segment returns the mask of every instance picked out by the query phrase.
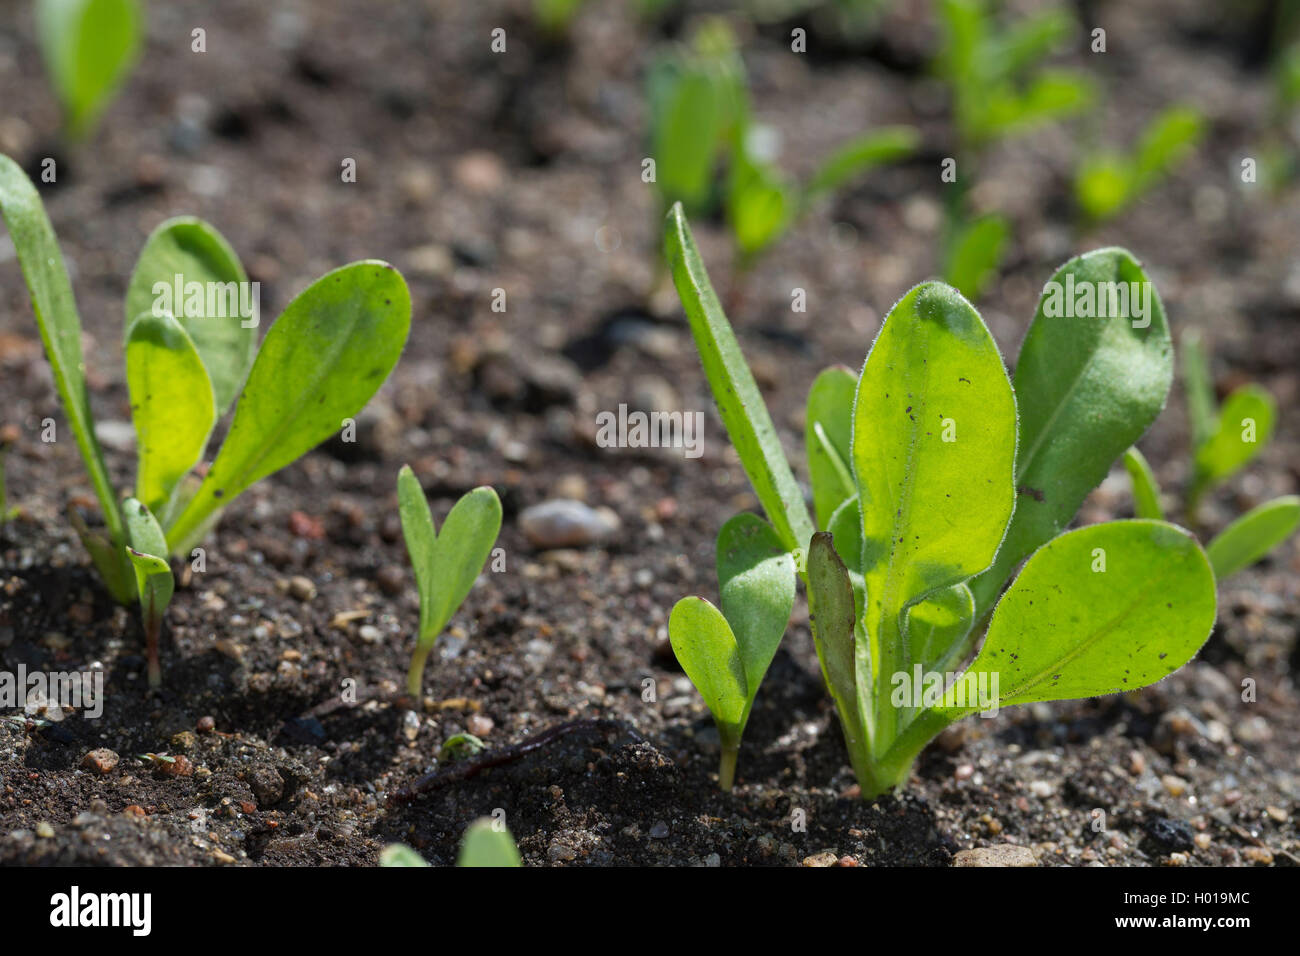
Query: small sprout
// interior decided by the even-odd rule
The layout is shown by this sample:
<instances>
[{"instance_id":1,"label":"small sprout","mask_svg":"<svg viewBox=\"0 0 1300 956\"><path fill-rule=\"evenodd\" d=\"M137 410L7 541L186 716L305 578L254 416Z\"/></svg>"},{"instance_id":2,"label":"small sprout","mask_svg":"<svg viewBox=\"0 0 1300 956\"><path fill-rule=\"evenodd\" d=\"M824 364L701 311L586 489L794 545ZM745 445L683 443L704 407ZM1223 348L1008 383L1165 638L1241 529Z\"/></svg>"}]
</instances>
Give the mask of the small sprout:
<instances>
[{"instance_id":1,"label":"small sprout","mask_svg":"<svg viewBox=\"0 0 1300 956\"><path fill-rule=\"evenodd\" d=\"M415 850L403 844L393 843L384 847L379 856L379 866L384 867L428 867L429 865Z\"/></svg>"},{"instance_id":2,"label":"small sprout","mask_svg":"<svg viewBox=\"0 0 1300 956\"><path fill-rule=\"evenodd\" d=\"M1260 560L1295 531L1300 524L1300 496L1290 495L1277 498L1256 507L1236 519L1208 543L1206 551L1217 578L1222 580Z\"/></svg>"},{"instance_id":3,"label":"small sprout","mask_svg":"<svg viewBox=\"0 0 1300 956\"><path fill-rule=\"evenodd\" d=\"M0 429L0 525L5 524L17 514L18 508L10 507L7 499L6 458L11 449L13 443L6 429Z\"/></svg>"},{"instance_id":4,"label":"small sprout","mask_svg":"<svg viewBox=\"0 0 1300 956\"><path fill-rule=\"evenodd\" d=\"M521 867L522 863L518 849L510 832L491 818L485 817L475 821L466 829L457 862L457 867Z\"/></svg>"},{"instance_id":5,"label":"small sprout","mask_svg":"<svg viewBox=\"0 0 1300 956\"><path fill-rule=\"evenodd\" d=\"M363 259L327 273L293 299L256 347L260 295L226 241L209 224L189 216L165 221L149 236L127 288L124 329L126 376L137 437L138 457L134 494L157 519L166 543L142 547L130 536L127 516L112 485L94 429L81 346L81 324L58 242L35 187L16 162L0 154L0 209L13 241L60 397L102 512L104 530L92 530L75 511L68 514L110 595L124 605L137 598L140 581L160 579L161 571L129 553L128 547L165 563L169 556L189 558L232 501L251 485L286 466L338 432L341 422L354 418L384 382L403 350L410 326L410 294L400 274L385 262ZM193 469L205 455L214 424L233 406L226 438L202 478Z\"/></svg>"},{"instance_id":6,"label":"small sprout","mask_svg":"<svg viewBox=\"0 0 1300 956\"><path fill-rule=\"evenodd\" d=\"M1124 454L1124 465L1131 478L1133 489L1135 515L1139 518L1163 520L1164 514L1160 502L1160 491L1158 483L1146 459L1136 447L1130 447Z\"/></svg>"},{"instance_id":7,"label":"small sprout","mask_svg":"<svg viewBox=\"0 0 1300 956\"><path fill-rule=\"evenodd\" d=\"M160 764L175 764L177 758L164 754L160 754L150 752L138 755L136 758L146 763L157 765Z\"/></svg>"},{"instance_id":8,"label":"small sprout","mask_svg":"<svg viewBox=\"0 0 1300 956\"><path fill-rule=\"evenodd\" d=\"M439 762L452 762L468 758L483 752L486 748L485 742L473 734L465 733L459 733L451 736L444 741L439 750L438 756Z\"/></svg>"},{"instance_id":9,"label":"small sprout","mask_svg":"<svg viewBox=\"0 0 1300 956\"><path fill-rule=\"evenodd\" d=\"M174 580L170 565L166 558L166 542L161 527L146 506L135 498L124 501L123 510L126 517L128 534L131 542L125 549L133 566L146 640L148 681L151 688L158 688L161 683L158 644L165 613L174 592Z\"/></svg>"},{"instance_id":10,"label":"small sprout","mask_svg":"<svg viewBox=\"0 0 1300 956\"><path fill-rule=\"evenodd\" d=\"M439 635L464 600L484 567L501 528L502 514L500 499L491 487L481 486L465 494L450 510L440 535L436 531L429 505L419 481L409 466L403 466L398 477L399 510L405 540L416 578L421 607L419 632L408 675L408 695L417 700L420 694L425 663Z\"/></svg>"},{"instance_id":11,"label":"small sprout","mask_svg":"<svg viewBox=\"0 0 1300 956\"><path fill-rule=\"evenodd\" d=\"M1171 172L1203 138L1206 128L1205 118L1196 110L1186 107L1171 107L1156 117L1144 131L1131 153L1105 152L1084 157L1075 173L1074 188L1075 200L1084 216L1092 224L1115 216Z\"/></svg>"},{"instance_id":12,"label":"small sprout","mask_svg":"<svg viewBox=\"0 0 1300 956\"><path fill-rule=\"evenodd\" d=\"M793 607L796 585L795 562L771 526L754 514L738 514L720 530L717 543L717 571L720 583L722 611L698 596L683 598L672 610L669 621L669 639L679 663L703 697L715 720L721 741L720 786L724 791L732 788L741 740L759 687L781 641Z\"/></svg>"},{"instance_id":13,"label":"small sprout","mask_svg":"<svg viewBox=\"0 0 1300 956\"><path fill-rule=\"evenodd\" d=\"M1189 532L1161 520L1113 521L1062 534L1089 493L1160 412L1172 379L1172 351L1163 310L1155 294L1130 299L1104 322L1061 321L1052 302L1057 286L1102 283L1150 286L1141 266L1123 249L1102 249L1067 262L1047 285L1017 362L1014 391L996 345L978 313L955 289L935 281L915 287L890 310L857 378L845 368L823 371L809 395L806 434L817 532L767 411L708 278L679 206L669 215L668 258L720 414L771 527L751 516L785 552L800 549L814 642L865 800L905 783L914 759L934 736L957 719L1014 704L1095 696L1146 687L1186 663L1209 635L1216 609L1214 574L1204 553ZM670 618L670 637L682 663L714 712L725 747L734 740L756 685L748 679L738 621L743 606L764 628L765 664L781 635L790 603L764 605L750 593L728 608L725 582L723 614L696 597L680 602Z\"/></svg>"},{"instance_id":14,"label":"small sprout","mask_svg":"<svg viewBox=\"0 0 1300 956\"><path fill-rule=\"evenodd\" d=\"M774 163L771 130L754 123L744 67L733 32L723 19L709 19L697 30L691 46L658 58L649 72L650 137L656 184L664 209L679 201L689 212L709 212L720 195L742 272L751 268L759 255L786 233L814 204L874 168L912 155L919 144L919 132L910 126L881 127L843 142L802 185L788 179ZM727 180L719 191L715 170L724 159L728 168Z\"/></svg>"},{"instance_id":15,"label":"small sprout","mask_svg":"<svg viewBox=\"0 0 1300 956\"><path fill-rule=\"evenodd\" d=\"M976 300L996 273L1011 234L1009 222L995 214L976 215L968 199L983 155L995 142L1089 108L1095 99L1093 84L1083 73L1043 67L1044 60L1067 45L1074 28L1069 14L1063 8L1049 7L1007 25L998 24L990 0L941 0L937 10L944 40L934 65L936 74L950 87L959 148L945 194L945 223L940 235L939 257L945 281L969 299Z\"/></svg>"},{"instance_id":16,"label":"small sprout","mask_svg":"<svg viewBox=\"0 0 1300 956\"><path fill-rule=\"evenodd\" d=\"M36 0L35 7L37 33L50 80L63 106L68 135L75 140L87 136L134 64L142 41L142 13L138 0Z\"/></svg>"},{"instance_id":17,"label":"small sprout","mask_svg":"<svg viewBox=\"0 0 1300 956\"><path fill-rule=\"evenodd\" d=\"M457 867L522 867L522 861L516 845L510 833L491 818L485 817L474 821L466 830L456 864ZM379 866L384 867L429 867L428 863L413 849L403 844L393 843L384 847L379 856Z\"/></svg>"}]
</instances>

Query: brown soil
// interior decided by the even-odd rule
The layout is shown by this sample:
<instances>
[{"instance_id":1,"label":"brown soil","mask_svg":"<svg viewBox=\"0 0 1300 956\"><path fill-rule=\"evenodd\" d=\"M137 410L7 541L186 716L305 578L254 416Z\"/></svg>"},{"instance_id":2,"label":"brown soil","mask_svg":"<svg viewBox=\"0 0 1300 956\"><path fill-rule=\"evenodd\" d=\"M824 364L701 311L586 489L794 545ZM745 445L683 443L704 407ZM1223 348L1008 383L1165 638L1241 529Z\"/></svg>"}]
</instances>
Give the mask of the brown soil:
<instances>
[{"instance_id":1,"label":"brown soil","mask_svg":"<svg viewBox=\"0 0 1300 956\"><path fill-rule=\"evenodd\" d=\"M0 863L369 865L387 841L407 841L433 863L452 862L464 826L500 807L529 864L793 864L828 852L864 864L946 865L956 850L1010 841L1032 847L1041 865L1296 863L1300 551L1295 540L1221 588L1220 624L1197 661L1155 688L1123 697L1008 710L994 721L969 721L928 749L901 798L856 800L838 728L819 678L802 609L757 700L733 794L716 791L716 733L666 646L666 611L685 593L716 597L712 541L724 517L756 503L726 442L675 301L645 294L654 282L656 202L638 177L643 148L642 74L656 38L612 0L590 4L567 44L543 44L516 3L223 2L219 8L187 1L153 5L144 61L89 146L55 149L58 114L42 75L26 4L0 33L0 148L32 167L56 155L60 179L44 193L79 294L96 415L101 422L129 422L119 346L124 285L147 231L170 214L200 214L225 233L262 285L268 315L326 269L364 256L390 259L411 282L415 313L406 355L361 422L361 442L322 448L239 498L208 545L207 569L176 595L163 648L164 691L146 693L139 619L100 590L61 509L90 493L55 393L11 248L0 238L0 410L22 435L8 462L9 495L22 515L0 529L0 669L105 670L106 714L40 724L0 717ZM1101 5L1112 52L1074 58L1111 88L1098 129L1124 142L1164 103L1187 99L1211 116L1214 131L1193 160L1119 219L1088 235L1073 228L1066 177L1082 130L1070 123L1000 147L988 160L975 200L1014 219L1016 240L1003 277L979 305L1010 361L1050 269L1077 251L1118 242L1145 258L1176 329L1201 328L1213 344L1221 389L1251 377L1271 390L1284 412L1272 447L1208 503L1209 527L1300 483L1300 290L1293 258L1298 196L1244 191L1235 170L1261 139L1269 105L1267 80L1247 36L1172 2ZM922 72L933 24L912 4L898 4L884 43L794 57L778 24L744 38L760 118L781 130L789 168L801 174L845 136L870 123L915 122L925 131L925 156L876 175L808 217L750 276L734 319L784 438L797 450L805 390L823 365L860 362L887 306L933 270L939 212L937 160L949 150L945 99ZM484 574L429 664L418 720L399 696L418 612L396 516L395 477L404 461L421 475L439 517L470 486L493 483L505 503L506 572ZM593 445L595 411L645 399L709 413L703 459ZM573 719L609 720L410 803L386 808L386 796L430 770L446 737L473 729L496 749ZM559 495L614 509L623 529L609 546L538 553L515 522L521 508ZM1142 445L1167 488L1179 488L1188 473L1185 415L1178 392ZM1081 521L1131 514L1126 481L1115 474L1088 500ZM728 247L720 228L696 224L715 282L728 284ZM107 776L82 767L85 753L103 747L123 758ZM130 448L108 447L109 467L124 488L134 465ZM191 773L137 757L147 753L186 757ZM294 575L311 579L317 595L301 601L287 587ZM809 290L809 312L790 314L790 288ZM508 28L508 54L488 51L492 27ZM189 52L192 27L208 29L208 53ZM357 159L358 182L339 182L344 157ZM59 420L58 442L40 442L45 417ZM1258 702L1241 702L1242 679L1257 682ZM492 289L506 289L507 312L491 311ZM339 700L350 678L359 701Z\"/></svg>"}]
</instances>

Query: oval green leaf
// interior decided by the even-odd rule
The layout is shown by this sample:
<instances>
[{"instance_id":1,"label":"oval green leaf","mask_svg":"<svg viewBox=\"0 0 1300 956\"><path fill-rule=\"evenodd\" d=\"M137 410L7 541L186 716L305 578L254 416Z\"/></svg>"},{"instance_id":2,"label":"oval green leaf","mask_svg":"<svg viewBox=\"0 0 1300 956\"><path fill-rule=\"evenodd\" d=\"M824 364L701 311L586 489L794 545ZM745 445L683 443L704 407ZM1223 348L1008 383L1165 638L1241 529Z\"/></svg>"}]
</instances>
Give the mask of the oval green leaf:
<instances>
[{"instance_id":1,"label":"oval green leaf","mask_svg":"<svg viewBox=\"0 0 1300 956\"><path fill-rule=\"evenodd\" d=\"M996 608L982 649L967 673L991 686L995 674L1000 705L1090 697L1134 690L1159 681L1191 660L1210 634L1216 615L1215 577L1206 556L1191 533L1165 522L1136 519L1088 526L1062 535L1033 553ZM976 703L959 704L951 690L944 704L956 716L982 708Z\"/></svg>"},{"instance_id":2,"label":"oval green leaf","mask_svg":"<svg viewBox=\"0 0 1300 956\"><path fill-rule=\"evenodd\" d=\"M1173 355L1164 311L1155 288L1135 258L1124 249L1106 247L1065 262L1045 288L1019 356L1014 378L1020 422L1015 484L1019 494L1013 519L994 565L972 583L979 618L984 616L1017 564L1069 524L1088 493L1104 479L1112 464L1142 435L1163 408L1173 375ZM1100 303L1105 307L1108 318L1096 318Z\"/></svg>"},{"instance_id":3,"label":"oval green leaf","mask_svg":"<svg viewBox=\"0 0 1300 956\"><path fill-rule=\"evenodd\" d=\"M1292 534L1300 524L1300 496L1291 495L1278 498L1255 507L1231 523L1208 544L1206 552L1218 580L1222 580L1255 563Z\"/></svg>"},{"instance_id":4,"label":"oval green leaf","mask_svg":"<svg viewBox=\"0 0 1300 956\"><path fill-rule=\"evenodd\" d=\"M465 494L453 506L429 553L418 555L411 553L421 594L421 644L432 644L463 602L483 569L499 533L502 520L502 508L495 490L487 486L480 486ZM402 508L403 526L405 532L407 508ZM417 535L419 522L417 518L412 524Z\"/></svg>"},{"instance_id":5,"label":"oval green leaf","mask_svg":"<svg viewBox=\"0 0 1300 956\"><path fill-rule=\"evenodd\" d=\"M738 744L749 696L744 664L736 638L722 613L711 603L699 597L691 596L679 600L670 612L669 627L670 642L677 660L702 697L713 716L724 744Z\"/></svg>"},{"instance_id":6,"label":"oval green leaf","mask_svg":"<svg viewBox=\"0 0 1300 956\"><path fill-rule=\"evenodd\" d=\"M174 550L185 550L210 516L255 482L289 464L342 428L345 420L356 415L384 382L402 352L410 327L410 296L402 276L388 263L368 259L328 272L296 297L267 333L235 410L229 432L203 484L167 534Z\"/></svg>"},{"instance_id":7,"label":"oval green leaf","mask_svg":"<svg viewBox=\"0 0 1300 956\"><path fill-rule=\"evenodd\" d=\"M735 638L744 668L747 688L746 714L784 635L793 607L796 588L796 574L794 560L769 524L755 514L744 513L735 516L723 525L717 538L716 561L722 612Z\"/></svg>"},{"instance_id":8,"label":"oval green leaf","mask_svg":"<svg viewBox=\"0 0 1300 956\"><path fill-rule=\"evenodd\" d=\"M212 381L218 416L224 415L240 391L255 355L259 316L253 288L234 250L218 231L203 220L193 217L177 217L163 222L149 235L130 279L125 302L128 326L138 315L170 312L188 333Z\"/></svg>"},{"instance_id":9,"label":"oval green leaf","mask_svg":"<svg viewBox=\"0 0 1300 956\"><path fill-rule=\"evenodd\" d=\"M169 315L155 316L144 313L132 325L125 348L126 379L137 438L137 471L136 496L152 509L161 512L181 478L199 461L217 417L212 386L195 346L178 321Z\"/></svg>"}]
</instances>

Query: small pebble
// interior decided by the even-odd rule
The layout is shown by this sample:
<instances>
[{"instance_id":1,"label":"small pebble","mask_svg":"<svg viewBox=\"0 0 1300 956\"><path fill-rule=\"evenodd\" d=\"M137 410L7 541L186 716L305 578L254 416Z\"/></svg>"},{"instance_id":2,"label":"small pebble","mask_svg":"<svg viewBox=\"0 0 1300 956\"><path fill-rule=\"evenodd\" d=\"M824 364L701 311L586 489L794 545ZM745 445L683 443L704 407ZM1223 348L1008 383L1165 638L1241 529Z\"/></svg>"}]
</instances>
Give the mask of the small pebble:
<instances>
[{"instance_id":1,"label":"small pebble","mask_svg":"<svg viewBox=\"0 0 1300 956\"><path fill-rule=\"evenodd\" d=\"M481 738L489 735L493 729L494 723L491 718L480 714L474 714L467 719L467 729L469 733Z\"/></svg>"},{"instance_id":2,"label":"small pebble","mask_svg":"<svg viewBox=\"0 0 1300 956\"><path fill-rule=\"evenodd\" d=\"M1251 846L1242 849L1242 856L1251 862L1262 865L1271 865L1274 859L1273 854L1268 848Z\"/></svg>"},{"instance_id":3,"label":"small pebble","mask_svg":"<svg viewBox=\"0 0 1300 956\"><path fill-rule=\"evenodd\" d=\"M801 861L801 865L805 867L833 867L837 865L839 861L839 856L834 850L826 850L806 857Z\"/></svg>"},{"instance_id":4,"label":"small pebble","mask_svg":"<svg viewBox=\"0 0 1300 956\"><path fill-rule=\"evenodd\" d=\"M1008 844L958 851L953 857L953 867L1034 867L1038 865L1033 853L1029 848Z\"/></svg>"},{"instance_id":5,"label":"small pebble","mask_svg":"<svg viewBox=\"0 0 1300 956\"><path fill-rule=\"evenodd\" d=\"M315 598L317 593L315 585L309 578L302 576L293 576L289 582L289 593L298 600L306 602Z\"/></svg>"},{"instance_id":6,"label":"small pebble","mask_svg":"<svg viewBox=\"0 0 1300 956\"><path fill-rule=\"evenodd\" d=\"M401 595L407 588L407 580L405 571L400 567L392 565L387 565L380 568L376 575L376 581L383 592L391 596Z\"/></svg>"},{"instance_id":7,"label":"small pebble","mask_svg":"<svg viewBox=\"0 0 1300 956\"><path fill-rule=\"evenodd\" d=\"M1186 780L1171 774L1167 774L1161 777L1161 782L1169 794L1174 797L1181 797L1187 790L1188 784Z\"/></svg>"},{"instance_id":8,"label":"small pebble","mask_svg":"<svg viewBox=\"0 0 1300 956\"><path fill-rule=\"evenodd\" d=\"M1265 811L1269 817L1276 822L1281 823L1285 823L1288 819L1288 815L1286 811L1278 807L1272 806L1268 806Z\"/></svg>"},{"instance_id":9,"label":"small pebble","mask_svg":"<svg viewBox=\"0 0 1300 956\"><path fill-rule=\"evenodd\" d=\"M100 748L86 753L81 765L87 769L91 769L101 774L107 774L116 768L120 760L119 755L110 749Z\"/></svg>"},{"instance_id":10,"label":"small pebble","mask_svg":"<svg viewBox=\"0 0 1300 956\"><path fill-rule=\"evenodd\" d=\"M215 729L215 721L213 717L209 716L203 716L197 721L196 726L197 731L201 733L212 733Z\"/></svg>"},{"instance_id":11,"label":"small pebble","mask_svg":"<svg viewBox=\"0 0 1300 956\"><path fill-rule=\"evenodd\" d=\"M48 839L54 837L55 831L50 823L43 821L36 824L35 832L38 837Z\"/></svg>"},{"instance_id":12,"label":"small pebble","mask_svg":"<svg viewBox=\"0 0 1300 956\"><path fill-rule=\"evenodd\" d=\"M580 501L569 499L553 499L525 509L519 516L519 525L532 545L539 549L578 547L601 543L619 530L620 520L610 509L594 509Z\"/></svg>"}]
</instances>

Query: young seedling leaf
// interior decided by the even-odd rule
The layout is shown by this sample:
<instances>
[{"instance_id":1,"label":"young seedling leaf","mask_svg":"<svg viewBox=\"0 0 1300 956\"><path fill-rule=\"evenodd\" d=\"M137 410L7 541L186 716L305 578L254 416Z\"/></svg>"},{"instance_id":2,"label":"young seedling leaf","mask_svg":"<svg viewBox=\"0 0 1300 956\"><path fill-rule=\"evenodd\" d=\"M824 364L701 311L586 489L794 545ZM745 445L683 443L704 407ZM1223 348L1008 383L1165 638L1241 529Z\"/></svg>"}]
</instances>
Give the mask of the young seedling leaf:
<instances>
[{"instance_id":1,"label":"young seedling leaf","mask_svg":"<svg viewBox=\"0 0 1300 956\"><path fill-rule=\"evenodd\" d=\"M778 238L796 215L796 199L792 187L785 183L776 169L765 163L754 160L742 149L733 156L727 198L727 217L740 254L740 268L748 268L759 253Z\"/></svg>"},{"instance_id":2,"label":"young seedling leaf","mask_svg":"<svg viewBox=\"0 0 1300 956\"><path fill-rule=\"evenodd\" d=\"M808 396L805 424L805 444L816 518L818 527L827 529L833 513L844 501L856 494L850 462L853 405L857 380L852 371L841 365L823 370L813 383Z\"/></svg>"},{"instance_id":3,"label":"young seedling leaf","mask_svg":"<svg viewBox=\"0 0 1300 956\"><path fill-rule=\"evenodd\" d=\"M971 584L981 619L993 605L1000 590L1021 560L1068 525L1089 492L1105 477L1114 461L1143 434L1163 408L1173 375L1172 349L1165 317L1157 292L1138 262L1125 250L1107 247L1065 262L1046 287L1018 358L1014 379L1020 417L1015 486L1019 492L1014 517L994 565ZM1103 299L1108 318L1084 317L1090 297L1094 316Z\"/></svg>"},{"instance_id":4,"label":"young seedling leaf","mask_svg":"<svg viewBox=\"0 0 1300 956\"><path fill-rule=\"evenodd\" d=\"M492 819L485 817L477 820L466 829L457 863L457 867L522 867L522 861L516 845L509 831Z\"/></svg>"},{"instance_id":5,"label":"young seedling leaf","mask_svg":"<svg viewBox=\"0 0 1300 956\"><path fill-rule=\"evenodd\" d=\"M769 665L783 637L793 608L796 586L795 562L769 524L755 514L741 513L725 523L718 535L716 559L722 613L734 635L745 672L747 689L746 717Z\"/></svg>"},{"instance_id":6,"label":"young seedling leaf","mask_svg":"<svg viewBox=\"0 0 1300 956\"><path fill-rule=\"evenodd\" d=\"M949 242L944 268L944 279L969 299L977 298L995 273L1003 255L1003 251L1010 234L1010 228L1005 219L995 215L986 215L958 227Z\"/></svg>"},{"instance_id":7,"label":"young seedling leaf","mask_svg":"<svg viewBox=\"0 0 1300 956\"><path fill-rule=\"evenodd\" d=\"M711 285L680 204L675 204L668 214L666 249L675 284L689 321L708 381L730 438L756 494L786 548L793 551L811 538L813 525L800 488L790 468L771 418L729 323Z\"/></svg>"},{"instance_id":8,"label":"young seedling leaf","mask_svg":"<svg viewBox=\"0 0 1300 956\"><path fill-rule=\"evenodd\" d=\"M8 157L0 154L0 206L28 288L37 323L63 407L102 510L111 546L95 559L107 583L132 578L132 572L121 550L126 541L124 526L95 434L93 417L86 388L80 323L72 290L55 234L36 189L20 167ZM112 594L119 601L129 601L134 595L113 587ZM120 566L106 574L101 560Z\"/></svg>"},{"instance_id":9,"label":"young seedling leaf","mask_svg":"<svg viewBox=\"0 0 1300 956\"><path fill-rule=\"evenodd\" d=\"M1216 614L1215 579L1208 560L1192 534L1165 522L1134 519L1088 526L1057 537L1032 555L996 608L982 650L957 686L996 688L998 705L1091 697L1134 690L1159 681L1188 662L1209 636ZM946 696L944 709L953 717L986 708L968 692L964 704L955 699L955 688Z\"/></svg>"},{"instance_id":10,"label":"young seedling leaf","mask_svg":"<svg viewBox=\"0 0 1300 956\"><path fill-rule=\"evenodd\" d=\"M1198 448L1195 455L1195 473L1194 484L1199 488L1207 488L1224 480L1242 468L1259 454L1272 436L1276 415L1276 405L1270 394L1257 384L1247 384L1237 389L1227 396L1219 412L1216 428L1206 443Z\"/></svg>"},{"instance_id":11,"label":"young seedling leaf","mask_svg":"<svg viewBox=\"0 0 1300 956\"><path fill-rule=\"evenodd\" d=\"M704 700L715 720L724 748L738 749L749 690L739 643L721 611L704 599L692 596L679 600L670 613L669 626L670 642L677 660Z\"/></svg>"},{"instance_id":12,"label":"young seedling leaf","mask_svg":"<svg viewBox=\"0 0 1300 956\"><path fill-rule=\"evenodd\" d=\"M1124 452L1124 465L1130 476L1136 517L1163 521L1164 515L1159 499L1159 489L1158 484L1148 462L1136 447L1131 447Z\"/></svg>"},{"instance_id":13,"label":"young seedling leaf","mask_svg":"<svg viewBox=\"0 0 1300 956\"><path fill-rule=\"evenodd\" d=\"M384 847L379 856L379 866L384 867L428 867L429 865L416 851L403 844L393 843Z\"/></svg>"},{"instance_id":14,"label":"young seedling leaf","mask_svg":"<svg viewBox=\"0 0 1300 956\"><path fill-rule=\"evenodd\" d=\"M131 544L124 549L133 566L146 640L149 685L156 688L162 682L158 654L158 643L164 616L174 592L174 578L166 557L167 547L164 533L150 510L139 499L129 498L122 505Z\"/></svg>"},{"instance_id":15,"label":"young seedling leaf","mask_svg":"<svg viewBox=\"0 0 1300 956\"><path fill-rule=\"evenodd\" d=\"M977 312L954 289L939 283L926 283L912 289L888 314L867 358L857 389L851 456L858 485L863 524L863 564L867 601L865 616L879 700L892 673L911 669L910 646L900 631L903 611L939 590L961 582L991 565L1015 504L1016 402L996 345ZM880 706L876 732L892 740L897 712Z\"/></svg>"},{"instance_id":16,"label":"young seedling leaf","mask_svg":"<svg viewBox=\"0 0 1300 956\"><path fill-rule=\"evenodd\" d=\"M1184 390L1186 394L1189 418L1191 426L1193 448L1198 449L1210 439L1216 428L1216 402L1207 352L1199 333L1189 331L1183 334L1181 347Z\"/></svg>"},{"instance_id":17,"label":"young seedling leaf","mask_svg":"<svg viewBox=\"0 0 1300 956\"><path fill-rule=\"evenodd\" d=\"M137 438L137 469L136 496L152 510L162 513L181 478L199 461L217 417L212 386L199 354L181 324L168 313L160 316L144 313L131 326L125 348L126 379Z\"/></svg>"},{"instance_id":18,"label":"young seedling leaf","mask_svg":"<svg viewBox=\"0 0 1300 956\"><path fill-rule=\"evenodd\" d=\"M88 132L125 78L136 58L142 39L141 11L136 0L37 0L35 11L37 31L47 71L65 112L70 136L80 138Z\"/></svg>"},{"instance_id":19,"label":"young seedling leaf","mask_svg":"<svg viewBox=\"0 0 1300 956\"><path fill-rule=\"evenodd\" d=\"M907 635L912 648L911 655L913 661L921 664L924 671L948 672L953 670L968 656L979 634L974 630L975 610L973 595L965 583L959 583L936 592L928 599L911 607L907 612Z\"/></svg>"},{"instance_id":20,"label":"young seedling leaf","mask_svg":"<svg viewBox=\"0 0 1300 956\"><path fill-rule=\"evenodd\" d=\"M826 686L835 702L855 773L865 773L869 762L870 731L866 716L870 715L869 699L861 699L859 684L859 650L855 636L859 617L853 586L829 532L817 532L811 538L807 558L807 585L816 611L811 623L813 637ZM866 660L867 671L862 684L870 684L870 663Z\"/></svg>"},{"instance_id":21,"label":"young seedling leaf","mask_svg":"<svg viewBox=\"0 0 1300 956\"><path fill-rule=\"evenodd\" d=\"M891 126L878 128L854 138L837 149L816 171L803 191L803 201L805 205L840 187L854 178L877 166L902 159L914 153L920 141L919 131L909 126Z\"/></svg>"},{"instance_id":22,"label":"young seedling leaf","mask_svg":"<svg viewBox=\"0 0 1300 956\"><path fill-rule=\"evenodd\" d=\"M465 494L454 504L445 521L441 534L437 534L428 503L421 486L409 466L402 466L398 480L399 510L405 539L419 589L421 611L420 630L408 680L408 692L418 698L425 660L440 634L469 593L487 561L500 530L502 515L500 500L492 487L480 486Z\"/></svg>"},{"instance_id":23,"label":"young seedling leaf","mask_svg":"<svg viewBox=\"0 0 1300 956\"><path fill-rule=\"evenodd\" d=\"M249 486L295 460L342 428L347 420L356 415L385 381L403 349L410 327L410 296L399 272L383 261L358 261L329 272L297 296L267 333L239 399L228 434L204 482L167 533L174 552L187 552L207 521Z\"/></svg>"},{"instance_id":24,"label":"young seedling leaf","mask_svg":"<svg viewBox=\"0 0 1300 956\"><path fill-rule=\"evenodd\" d=\"M1217 579L1221 581L1258 561L1293 533L1300 524L1300 496L1291 495L1278 498L1255 507L1231 523L1208 544L1206 552Z\"/></svg>"},{"instance_id":25,"label":"young seedling leaf","mask_svg":"<svg viewBox=\"0 0 1300 956\"><path fill-rule=\"evenodd\" d=\"M170 311L189 335L212 381L218 418L226 413L242 387L256 352L258 302L252 297L252 287L236 253L216 229L198 217L179 217L162 222L148 237L130 280L126 297L127 331L136 316ZM196 295L187 289L199 289Z\"/></svg>"}]
</instances>

